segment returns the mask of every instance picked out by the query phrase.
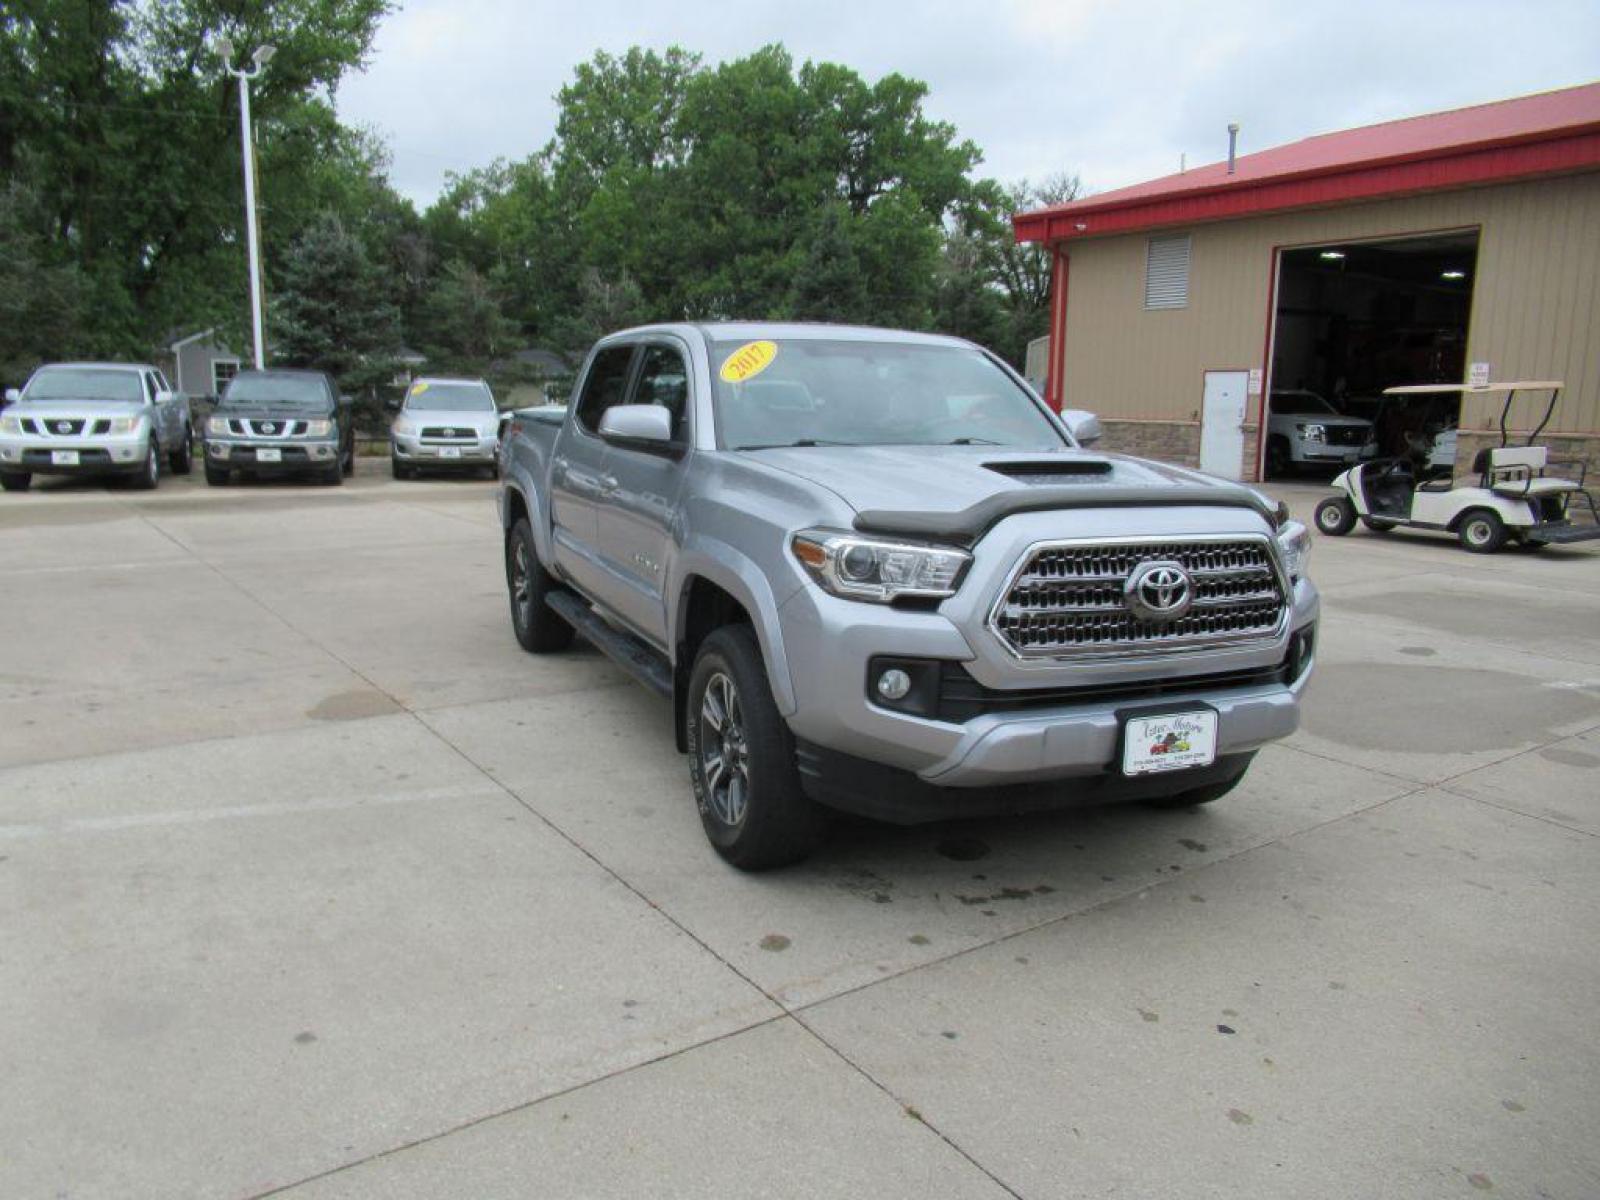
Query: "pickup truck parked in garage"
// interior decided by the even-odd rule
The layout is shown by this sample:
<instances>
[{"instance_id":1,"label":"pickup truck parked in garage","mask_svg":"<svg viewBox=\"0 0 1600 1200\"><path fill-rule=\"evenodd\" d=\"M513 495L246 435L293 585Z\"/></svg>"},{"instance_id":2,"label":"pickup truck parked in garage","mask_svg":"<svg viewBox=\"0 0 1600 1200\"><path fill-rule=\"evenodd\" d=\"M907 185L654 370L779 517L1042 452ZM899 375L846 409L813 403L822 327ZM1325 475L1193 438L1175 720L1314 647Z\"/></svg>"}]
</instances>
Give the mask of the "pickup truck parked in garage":
<instances>
[{"instance_id":1,"label":"pickup truck parked in garage","mask_svg":"<svg viewBox=\"0 0 1600 1200\"><path fill-rule=\"evenodd\" d=\"M1275 390L1270 397L1266 467L1268 475L1275 476L1313 465L1353 464L1376 453L1373 443L1373 422L1363 417L1342 415L1328 400L1309 390Z\"/></svg>"},{"instance_id":2,"label":"pickup truck parked in garage","mask_svg":"<svg viewBox=\"0 0 1600 1200\"><path fill-rule=\"evenodd\" d=\"M417 378L409 388L391 428L391 461L394 478L405 479L422 470L496 470L500 446L501 418L492 393L484 379L428 378Z\"/></svg>"},{"instance_id":3,"label":"pickup truck parked in garage","mask_svg":"<svg viewBox=\"0 0 1600 1200\"><path fill-rule=\"evenodd\" d=\"M240 371L229 383L205 427L205 481L214 487L228 484L234 470L258 476L312 472L320 482L336 486L354 470L354 426L349 398L339 395L334 378L321 371L275 369Z\"/></svg>"},{"instance_id":4,"label":"pickup truck parked in garage","mask_svg":"<svg viewBox=\"0 0 1600 1200\"><path fill-rule=\"evenodd\" d=\"M27 490L33 475L122 475L144 488L157 487L164 464L177 474L188 474L192 464L192 435L188 397L171 389L160 369L146 364L66 363L41 366L21 389L6 392L7 407L0 417L0 485L7 491Z\"/></svg>"},{"instance_id":5,"label":"pickup truck parked in garage","mask_svg":"<svg viewBox=\"0 0 1600 1200\"><path fill-rule=\"evenodd\" d=\"M1294 731L1311 664L1319 598L1305 574L1307 531L1259 492L1194 472L1083 449L1016 373L980 348L950 337L820 325L718 324L653 326L608 336L590 352L568 409L519 410L510 429L500 495L513 632L529 652L558 651L578 632L670 699L706 835L732 864L752 870L802 858L821 834L823 805L902 823L1120 799L1192 806L1219 798L1237 784L1260 746Z\"/></svg>"}]
</instances>

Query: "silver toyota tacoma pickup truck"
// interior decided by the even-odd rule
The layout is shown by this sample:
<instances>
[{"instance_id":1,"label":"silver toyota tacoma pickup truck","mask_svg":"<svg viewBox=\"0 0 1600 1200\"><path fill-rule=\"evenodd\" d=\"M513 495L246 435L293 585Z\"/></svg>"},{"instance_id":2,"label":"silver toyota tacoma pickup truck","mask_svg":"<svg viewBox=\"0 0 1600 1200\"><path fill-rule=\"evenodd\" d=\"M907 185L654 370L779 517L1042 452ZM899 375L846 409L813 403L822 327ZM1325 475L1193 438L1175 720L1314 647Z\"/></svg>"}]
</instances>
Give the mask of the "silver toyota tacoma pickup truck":
<instances>
[{"instance_id":1,"label":"silver toyota tacoma pickup truck","mask_svg":"<svg viewBox=\"0 0 1600 1200\"><path fill-rule=\"evenodd\" d=\"M706 835L725 860L750 870L796 861L817 844L827 807L900 823L1124 800L1188 806L1215 800L1237 785L1261 745L1294 732L1313 657L1319 597L1306 575L1307 530L1259 492L1196 472L1086 449L1012 369L979 347L951 337L823 325L677 324L632 329L601 340L587 357L568 407L519 410L506 440L499 498L513 629L523 648L539 654L568 646L576 631L670 700Z\"/></svg>"}]
</instances>

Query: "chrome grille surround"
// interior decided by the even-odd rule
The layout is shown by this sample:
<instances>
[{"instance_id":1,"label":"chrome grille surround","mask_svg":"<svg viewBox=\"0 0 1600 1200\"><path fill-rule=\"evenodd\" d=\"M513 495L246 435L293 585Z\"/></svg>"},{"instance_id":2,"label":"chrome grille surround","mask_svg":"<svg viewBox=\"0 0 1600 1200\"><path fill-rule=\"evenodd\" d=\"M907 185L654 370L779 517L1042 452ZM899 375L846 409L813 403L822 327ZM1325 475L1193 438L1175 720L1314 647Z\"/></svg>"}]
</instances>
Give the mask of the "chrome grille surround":
<instances>
[{"instance_id":1,"label":"chrome grille surround","mask_svg":"<svg viewBox=\"0 0 1600 1200\"><path fill-rule=\"evenodd\" d=\"M1085 538L1035 543L1024 552L990 610L988 628L1011 655L1023 659L1113 659L1267 644L1281 636L1289 620L1292 592L1271 539L1262 533L1140 538ZM1140 563L1164 559L1180 563L1193 579L1196 600L1188 612L1176 619L1162 622L1138 619L1124 601L1125 581Z\"/></svg>"}]
</instances>

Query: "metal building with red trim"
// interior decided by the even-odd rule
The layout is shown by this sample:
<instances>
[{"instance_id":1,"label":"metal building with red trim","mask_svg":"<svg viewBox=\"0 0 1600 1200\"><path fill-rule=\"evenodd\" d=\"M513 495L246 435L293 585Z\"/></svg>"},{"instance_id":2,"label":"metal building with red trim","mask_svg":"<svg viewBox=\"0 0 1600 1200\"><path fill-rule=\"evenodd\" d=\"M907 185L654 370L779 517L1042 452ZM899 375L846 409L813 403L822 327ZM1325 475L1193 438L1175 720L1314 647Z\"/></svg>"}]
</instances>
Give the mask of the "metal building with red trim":
<instances>
[{"instance_id":1,"label":"metal building with red trim","mask_svg":"<svg viewBox=\"0 0 1600 1200\"><path fill-rule=\"evenodd\" d=\"M1564 377L1569 385L1551 432L1570 450L1600 465L1600 83L1317 136L1013 218L1017 239L1049 246L1055 263L1046 395L1053 405L1098 411L1113 446L1193 463L1226 475L1257 479L1268 441L1261 434L1272 392L1350 390L1353 405L1390 383L1459 381L1468 370L1494 377ZM1460 412L1459 458L1484 442L1496 413L1470 397Z\"/></svg>"}]
</instances>

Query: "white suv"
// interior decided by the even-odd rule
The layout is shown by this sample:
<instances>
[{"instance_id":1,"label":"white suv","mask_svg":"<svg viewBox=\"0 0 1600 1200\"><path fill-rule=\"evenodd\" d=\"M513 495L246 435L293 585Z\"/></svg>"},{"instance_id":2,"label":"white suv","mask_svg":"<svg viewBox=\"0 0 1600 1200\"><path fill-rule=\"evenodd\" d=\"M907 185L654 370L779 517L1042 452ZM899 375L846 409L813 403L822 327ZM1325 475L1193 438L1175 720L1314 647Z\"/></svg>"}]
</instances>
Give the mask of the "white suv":
<instances>
[{"instance_id":1,"label":"white suv","mask_svg":"<svg viewBox=\"0 0 1600 1200\"><path fill-rule=\"evenodd\" d=\"M1266 467L1268 476L1284 474L1308 465L1353 464L1373 454L1374 424L1368 419L1340 414L1329 401L1309 390L1273 390L1270 397Z\"/></svg>"}]
</instances>

